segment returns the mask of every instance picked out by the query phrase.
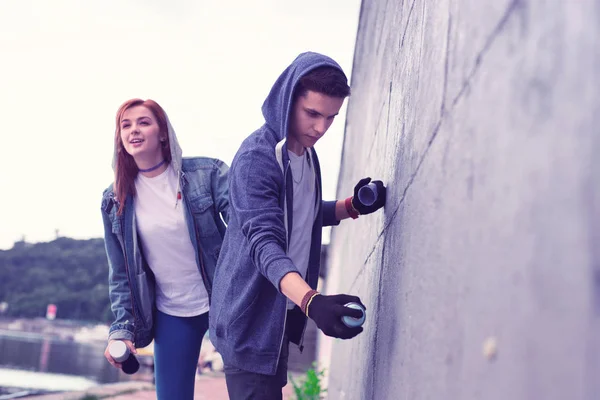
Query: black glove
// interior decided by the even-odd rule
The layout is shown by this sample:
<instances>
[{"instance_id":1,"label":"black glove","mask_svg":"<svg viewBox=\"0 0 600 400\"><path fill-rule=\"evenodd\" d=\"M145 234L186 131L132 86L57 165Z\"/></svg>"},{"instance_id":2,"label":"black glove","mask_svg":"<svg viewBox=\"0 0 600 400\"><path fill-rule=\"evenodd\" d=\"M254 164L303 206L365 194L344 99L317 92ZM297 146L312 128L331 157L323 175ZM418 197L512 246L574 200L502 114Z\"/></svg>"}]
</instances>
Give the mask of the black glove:
<instances>
[{"instance_id":1,"label":"black glove","mask_svg":"<svg viewBox=\"0 0 600 400\"><path fill-rule=\"evenodd\" d=\"M373 204L369 206L362 204L359 199L358 194L360 188L370 183L372 178L368 177L367 178L361 179L354 188L354 195L352 199L352 204L354 208L358 211L360 215L364 215L372 213L376 211L385 205L386 199L386 188L381 181L377 180L372 182L376 185L377 193L377 198Z\"/></svg>"},{"instance_id":2,"label":"black glove","mask_svg":"<svg viewBox=\"0 0 600 400\"><path fill-rule=\"evenodd\" d=\"M362 318L362 311L343 306L351 302L355 302L364 306L358 297L343 294L326 296L318 294L314 297L308 307L308 316L315 322L317 326L325 335L337 338L345 339L349 339L354 337L363 331L363 327L347 327L342 321L342 317L346 315L355 318Z\"/></svg>"}]
</instances>

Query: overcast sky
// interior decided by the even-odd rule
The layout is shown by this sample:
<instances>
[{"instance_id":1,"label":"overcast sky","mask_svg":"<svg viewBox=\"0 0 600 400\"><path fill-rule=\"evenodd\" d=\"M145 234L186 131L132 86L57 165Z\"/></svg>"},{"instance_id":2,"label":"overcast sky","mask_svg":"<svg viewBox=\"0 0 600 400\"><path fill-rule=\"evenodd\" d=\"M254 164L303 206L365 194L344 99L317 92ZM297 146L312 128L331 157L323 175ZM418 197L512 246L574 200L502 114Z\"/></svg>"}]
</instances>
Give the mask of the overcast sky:
<instances>
[{"instance_id":1,"label":"overcast sky","mask_svg":"<svg viewBox=\"0 0 600 400\"><path fill-rule=\"evenodd\" d=\"M338 61L350 78L360 5L360 0L336 0L292 2L277 0L244 1L140 0L79 1L75 0L0 0L0 113L3 131L0 182L2 193L0 212L0 249L7 249L24 236L30 242L53 240L57 228L61 235L78 238L101 237L103 233L99 206L103 190L113 181L111 165L115 113L121 103L132 97L153 98L165 109L176 131L185 156L201 155L219 158L229 164L242 140L263 123L260 107L276 77L300 52L311 50L326 54ZM323 139L316 146L323 169L324 198L334 199L338 175L345 120L346 102L339 116Z\"/></svg>"}]
</instances>

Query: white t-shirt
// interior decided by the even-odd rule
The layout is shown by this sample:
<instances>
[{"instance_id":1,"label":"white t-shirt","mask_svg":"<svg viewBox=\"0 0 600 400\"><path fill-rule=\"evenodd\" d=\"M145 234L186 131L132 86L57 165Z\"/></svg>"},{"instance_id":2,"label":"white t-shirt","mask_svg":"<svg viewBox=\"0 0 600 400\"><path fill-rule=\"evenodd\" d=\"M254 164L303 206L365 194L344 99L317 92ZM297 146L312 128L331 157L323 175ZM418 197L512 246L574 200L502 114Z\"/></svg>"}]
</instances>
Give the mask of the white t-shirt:
<instances>
[{"instance_id":1,"label":"white t-shirt","mask_svg":"<svg viewBox=\"0 0 600 400\"><path fill-rule=\"evenodd\" d=\"M208 295L196 262L196 257L185 219L182 202L175 208L178 176L170 164L165 171L158 176L151 178L138 174L136 181L135 212L137 228L145 258L156 279L156 301L157 309L164 313L174 316L185 317L200 315L209 310Z\"/></svg>"},{"instance_id":2,"label":"white t-shirt","mask_svg":"<svg viewBox=\"0 0 600 400\"><path fill-rule=\"evenodd\" d=\"M312 230L316 214L315 200L316 192L315 188L316 180L314 168L308 157L308 148L301 157L288 150L293 181L293 200L292 231L289 246L288 255L301 274L303 278L306 278L310 253L310 249L312 238ZM288 299L288 309L292 309L295 305L292 301Z\"/></svg>"}]
</instances>

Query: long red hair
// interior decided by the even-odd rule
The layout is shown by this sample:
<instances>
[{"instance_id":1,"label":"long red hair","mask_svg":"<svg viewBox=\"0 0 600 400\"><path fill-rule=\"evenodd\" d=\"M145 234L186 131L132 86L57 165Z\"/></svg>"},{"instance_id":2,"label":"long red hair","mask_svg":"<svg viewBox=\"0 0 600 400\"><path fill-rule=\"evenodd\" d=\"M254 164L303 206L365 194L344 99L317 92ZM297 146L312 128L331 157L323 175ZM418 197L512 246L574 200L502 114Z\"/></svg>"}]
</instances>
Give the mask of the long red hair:
<instances>
[{"instance_id":1,"label":"long red hair","mask_svg":"<svg viewBox=\"0 0 600 400\"><path fill-rule=\"evenodd\" d=\"M157 121L160 131L160 135L166 138L162 151L164 159L169 163L171 160L171 152L168 131L168 127L166 114L160 105L156 102L150 99L146 100L138 99L130 99L121 105L118 110L116 116L116 127L114 141L115 141L116 155L115 174L114 191L119 202L118 215L122 215L128 194L135 195L135 179L139 170L132 156L128 154L123 145L121 138L121 122L125 111L132 107L143 106L150 110Z\"/></svg>"}]
</instances>

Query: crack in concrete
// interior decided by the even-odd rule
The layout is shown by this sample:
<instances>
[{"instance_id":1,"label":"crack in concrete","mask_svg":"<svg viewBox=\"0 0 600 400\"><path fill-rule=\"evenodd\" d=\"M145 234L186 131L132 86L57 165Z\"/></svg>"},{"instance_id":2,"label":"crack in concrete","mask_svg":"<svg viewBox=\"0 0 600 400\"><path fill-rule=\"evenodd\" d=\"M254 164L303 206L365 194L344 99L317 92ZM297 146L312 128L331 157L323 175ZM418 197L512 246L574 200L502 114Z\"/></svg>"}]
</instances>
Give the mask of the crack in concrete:
<instances>
[{"instance_id":1,"label":"crack in concrete","mask_svg":"<svg viewBox=\"0 0 600 400\"><path fill-rule=\"evenodd\" d=\"M379 122L380 120L386 105L386 104L385 100L382 105L378 114L377 123L377 125L374 136L375 137L378 135L379 131ZM375 140L373 140L372 139L370 148L368 154L369 159L375 145ZM388 110L388 117L389 119L389 114L391 95L391 91L388 96L388 102L387 100Z\"/></svg>"},{"instance_id":2,"label":"crack in concrete","mask_svg":"<svg viewBox=\"0 0 600 400\"><path fill-rule=\"evenodd\" d=\"M422 56L424 44L425 21L425 7L426 3L424 0L422 4L421 21L421 29L420 42L418 59L419 67L416 72L417 76L416 80L417 79L415 92L419 92L420 84L421 73L422 69L420 67L422 63Z\"/></svg>"},{"instance_id":3,"label":"crack in concrete","mask_svg":"<svg viewBox=\"0 0 600 400\"><path fill-rule=\"evenodd\" d=\"M382 40L386 26L386 24L385 24L388 13L387 14L388 1L386 1L384 7L383 19L381 24L381 28L379 34L378 40L377 41L375 55L379 55L380 50L383 40Z\"/></svg>"},{"instance_id":4,"label":"crack in concrete","mask_svg":"<svg viewBox=\"0 0 600 400\"><path fill-rule=\"evenodd\" d=\"M477 54L474 65L465 80L459 92L456 96L452 103L452 110L460 99L461 99L465 92L470 86L471 82L481 65L483 58L487 53L496 39L504 29L507 23L516 10L525 3L525 0L513 0L506 9L500 20L487 39L482 49Z\"/></svg>"},{"instance_id":5,"label":"crack in concrete","mask_svg":"<svg viewBox=\"0 0 600 400\"><path fill-rule=\"evenodd\" d=\"M381 261L381 267L379 273L378 293L375 314L376 315L374 325L375 325L374 332L373 343L373 347L374 351L370 353L371 355L371 359L372 371L377 371L377 362L378 358L377 356L378 352L377 350L379 329L377 329L379 323L380 313L383 296L382 292L383 284L384 273L385 249L385 244L383 247ZM379 374L373 374L373 380L371 388L371 394L370 398L375 399L376 382L376 378Z\"/></svg>"},{"instance_id":6,"label":"crack in concrete","mask_svg":"<svg viewBox=\"0 0 600 400\"><path fill-rule=\"evenodd\" d=\"M351 292L357 282L362 275L365 269L365 267L374 253L380 240L383 236L385 232L394 220L401 206L405 196L402 196L398 205L393 212L387 223L385 224L383 229L379 234L375 241L375 244L367 256L365 261L359 272L356 276L349 289L349 292ZM407 187L405 191L409 188Z\"/></svg>"},{"instance_id":7,"label":"crack in concrete","mask_svg":"<svg viewBox=\"0 0 600 400\"><path fill-rule=\"evenodd\" d=\"M392 214L377 237L373 246L366 258L361 268L350 287L349 291L351 291L363 273L367 264L377 248L378 243L394 220L400 208L404 202L409 189L411 188L430 149L440 130L443 121L446 114L444 112L438 120L425 149L422 154L402 193L397 205ZM492 31L481 50L477 54L473 68L465 80L461 89L453 101L449 112L453 111L457 104L463 96L480 67L484 57L491 47L496 39L504 29L510 18L519 7L526 2L524 0L513 0L506 9L497 25ZM415 0L412 5L409 14L409 19L414 6ZM385 250L384 248L381 253L384 254ZM405 29L402 41L404 40Z\"/></svg>"},{"instance_id":8,"label":"crack in concrete","mask_svg":"<svg viewBox=\"0 0 600 400\"><path fill-rule=\"evenodd\" d=\"M391 109L391 102L393 87L393 80L390 80L389 90L388 95L388 105L386 125L386 139L389 132L390 117Z\"/></svg>"},{"instance_id":9,"label":"crack in concrete","mask_svg":"<svg viewBox=\"0 0 600 400\"><path fill-rule=\"evenodd\" d=\"M450 10L448 10L448 17L446 43L446 51L444 63L444 79L443 84L442 103L440 109L440 118L444 118L443 117L445 113L447 89L448 87L449 62L450 50L450 43L452 20Z\"/></svg>"},{"instance_id":10,"label":"crack in concrete","mask_svg":"<svg viewBox=\"0 0 600 400\"><path fill-rule=\"evenodd\" d=\"M404 189L399 201L391 216L385 224L375 241L375 244L367 256L363 264L363 266L357 275L350 288L352 289L362 274L367 263L369 262L370 258L374 253L380 240L394 220L407 195L408 191L416 178L426 157L427 151L431 146L437 135L442 125L442 120L440 119L437 124L427 146L426 150L421 157L415 169L411 175L407 184Z\"/></svg>"},{"instance_id":11,"label":"crack in concrete","mask_svg":"<svg viewBox=\"0 0 600 400\"><path fill-rule=\"evenodd\" d=\"M404 42L405 38L409 25L410 20L416 1L417 0L413 0L407 18L406 25L404 29L404 31L401 37L401 41L399 46L400 50L404 45Z\"/></svg>"}]
</instances>

